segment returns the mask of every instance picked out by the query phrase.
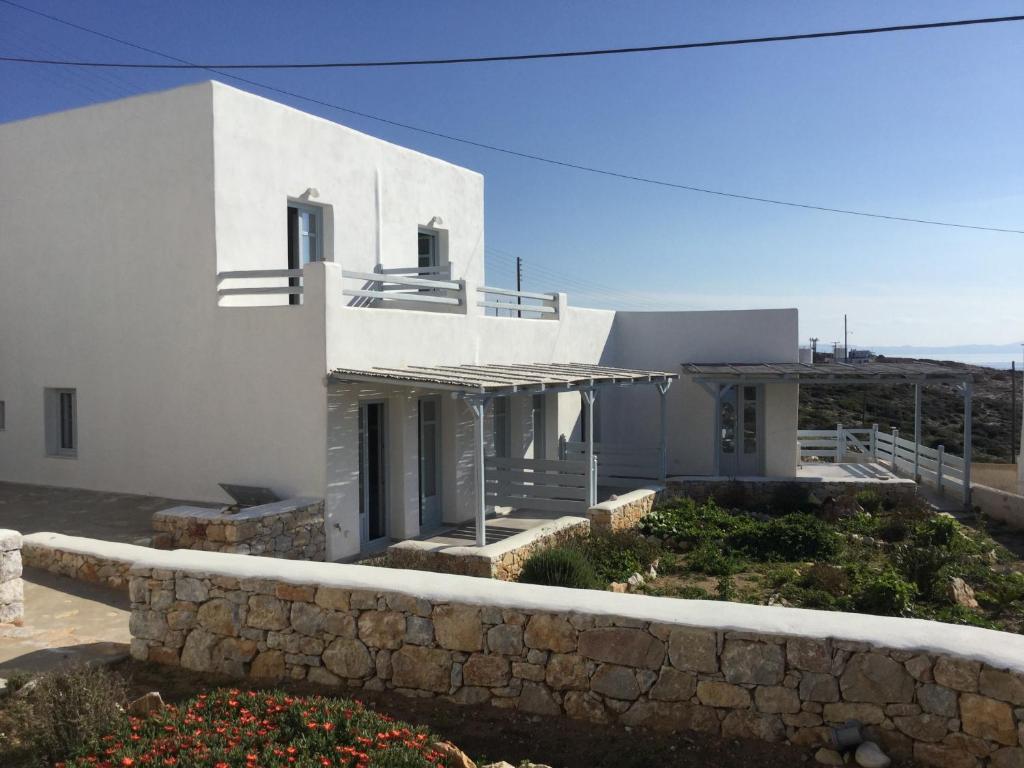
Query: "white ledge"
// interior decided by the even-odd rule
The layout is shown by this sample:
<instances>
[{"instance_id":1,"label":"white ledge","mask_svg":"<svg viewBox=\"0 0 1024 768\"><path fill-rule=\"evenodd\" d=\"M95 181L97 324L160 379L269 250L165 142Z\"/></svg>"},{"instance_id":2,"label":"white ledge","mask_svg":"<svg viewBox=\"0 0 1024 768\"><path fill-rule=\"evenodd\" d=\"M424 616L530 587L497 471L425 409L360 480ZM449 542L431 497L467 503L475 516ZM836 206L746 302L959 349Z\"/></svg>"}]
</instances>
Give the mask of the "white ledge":
<instances>
[{"instance_id":1,"label":"white ledge","mask_svg":"<svg viewBox=\"0 0 1024 768\"><path fill-rule=\"evenodd\" d=\"M50 532L40 532L24 535L23 540L23 549L36 546L105 559L133 563L154 551L148 547L67 535Z\"/></svg>"},{"instance_id":2,"label":"white ledge","mask_svg":"<svg viewBox=\"0 0 1024 768\"><path fill-rule=\"evenodd\" d=\"M690 600L540 586L427 572L342 564L289 561L230 554L180 550L172 551L144 550L135 567L186 571L248 579L270 579L282 582L381 592L398 592L421 597L436 603L451 602L550 613L576 613L634 618L639 620L726 631L862 642L888 649L940 654L980 661L997 668L1024 673L1024 636L991 630L922 620L710 601Z\"/></svg>"}]
</instances>

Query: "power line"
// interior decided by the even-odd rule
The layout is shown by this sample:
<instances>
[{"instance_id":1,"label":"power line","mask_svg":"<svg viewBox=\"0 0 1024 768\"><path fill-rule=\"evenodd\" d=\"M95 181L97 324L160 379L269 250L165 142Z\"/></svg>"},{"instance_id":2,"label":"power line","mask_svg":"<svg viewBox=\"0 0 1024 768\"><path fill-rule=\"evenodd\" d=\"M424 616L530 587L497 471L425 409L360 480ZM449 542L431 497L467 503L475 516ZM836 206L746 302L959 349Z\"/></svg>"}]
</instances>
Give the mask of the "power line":
<instances>
[{"instance_id":1,"label":"power line","mask_svg":"<svg viewBox=\"0 0 1024 768\"><path fill-rule=\"evenodd\" d=\"M63 66L154 69L215 69L229 70L276 69L335 69L427 66L559 59L673 51L856 36L1024 21L1024 16L1004 16L901 25L758 37L631 47L468 57L300 63L215 63L199 64L182 62L171 64L69 60L34 58L0 57L0 61ZM26 10L31 10L8 0L3 0L6 4Z\"/></svg>"},{"instance_id":2,"label":"power line","mask_svg":"<svg viewBox=\"0 0 1024 768\"><path fill-rule=\"evenodd\" d=\"M82 31L152 54L179 62L259 88L334 110L403 129L486 150L546 164L634 182L716 196L766 204L852 216L944 227L1024 235L1024 230L976 225L885 214L748 195L684 184L619 172L556 159L499 146L420 127L335 104L316 98L266 84L208 66L198 65L170 54L119 38L7 0L0 0L2 3Z\"/></svg>"}]
</instances>

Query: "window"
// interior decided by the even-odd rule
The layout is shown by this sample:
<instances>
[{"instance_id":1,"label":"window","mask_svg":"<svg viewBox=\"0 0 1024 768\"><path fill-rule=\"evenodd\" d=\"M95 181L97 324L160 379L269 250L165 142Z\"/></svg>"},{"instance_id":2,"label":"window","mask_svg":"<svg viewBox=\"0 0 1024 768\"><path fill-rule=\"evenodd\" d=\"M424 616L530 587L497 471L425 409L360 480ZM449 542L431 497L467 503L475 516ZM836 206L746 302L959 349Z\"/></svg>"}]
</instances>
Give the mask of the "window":
<instances>
[{"instance_id":1,"label":"window","mask_svg":"<svg viewBox=\"0 0 1024 768\"><path fill-rule=\"evenodd\" d=\"M45 394L46 420L45 424L47 453L52 456L63 457L77 457L78 439L76 389L46 389Z\"/></svg>"},{"instance_id":2,"label":"window","mask_svg":"<svg viewBox=\"0 0 1024 768\"><path fill-rule=\"evenodd\" d=\"M6 428L5 413L5 401L0 400L0 431L2 431Z\"/></svg>"},{"instance_id":3,"label":"window","mask_svg":"<svg viewBox=\"0 0 1024 768\"><path fill-rule=\"evenodd\" d=\"M309 263L323 260L323 212L319 207L294 203L289 203L287 210L288 252L288 270L299 270ZM289 294L289 304L300 304L300 296L294 294ZM289 278L289 286L298 286L301 278Z\"/></svg>"},{"instance_id":4,"label":"window","mask_svg":"<svg viewBox=\"0 0 1024 768\"><path fill-rule=\"evenodd\" d=\"M532 402L533 455L533 459L546 459L546 425L545 396L542 394L533 395Z\"/></svg>"},{"instance_id":5,"label":"window","mask_svg":"<svg viewBox=\"0 0 1024 768\"><path fill-rule=\"evenodd\" d=\"M511 438L509 402L508 398L495 398L492 402L492 431L494 456L502 458L509 458L511 450Z\"/></svg>"},{"instance_id":6,"label":"window","mask_svg":"<svg viewBox=\"0 0 1024 768\"><path fill-rule=\"evenodd\" d=\"M420 229L418 236L418 268L422 268L438 267L440 263L439 259L438 236L436 231Z\"/></svg>"}]
</instances>

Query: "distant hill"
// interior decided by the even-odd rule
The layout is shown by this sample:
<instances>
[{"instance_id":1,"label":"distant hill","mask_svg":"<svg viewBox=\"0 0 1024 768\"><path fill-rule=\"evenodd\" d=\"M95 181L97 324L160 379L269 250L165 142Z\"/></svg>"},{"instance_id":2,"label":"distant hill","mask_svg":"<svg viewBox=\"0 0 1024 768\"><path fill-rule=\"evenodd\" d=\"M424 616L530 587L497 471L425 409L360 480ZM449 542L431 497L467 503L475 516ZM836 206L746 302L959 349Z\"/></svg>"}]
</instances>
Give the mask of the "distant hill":
<instances>
[{"instance_id":1,"label":"distant hill","mask_svg":"<svg viewBox=\"0 0 1024 768\"><path fill-rule=\"evenodd\" d=\"M875 422L884 430L899 429L902 436L913 438L914 399L912 385L804 385L800 389L799 429L830 429L838 423L852 427L868 427ZM973 415L973 460L977 462L1010 462L1010 436L1014 429L1019 436L1022 398L1022 372L1016 373L1017 409L1016 424L1011 423L1011 372L959 363L943 363L970 371L974 376ZM962 455L963 406L961 393L952 384L925 385L922 395L922 435L924 444L934 448L941 444L951 453ZM883 357L877 362L906 362L912 358Z\"/></svg>"},{"instance_id":2,"label":"distant hill","mask_svg":"<svg viewBox=\"0 0 1024 768\"><path fill-rule=\"evenodd\" d=\"M975 344L951 346L913 346L909 345L895 346L874 346L870 345L866 347L877 354L910 358L920 355L949 355L953 357L987 353L1020 355L1023 341L1005 344Z\"/></svg>"}]
</instances>

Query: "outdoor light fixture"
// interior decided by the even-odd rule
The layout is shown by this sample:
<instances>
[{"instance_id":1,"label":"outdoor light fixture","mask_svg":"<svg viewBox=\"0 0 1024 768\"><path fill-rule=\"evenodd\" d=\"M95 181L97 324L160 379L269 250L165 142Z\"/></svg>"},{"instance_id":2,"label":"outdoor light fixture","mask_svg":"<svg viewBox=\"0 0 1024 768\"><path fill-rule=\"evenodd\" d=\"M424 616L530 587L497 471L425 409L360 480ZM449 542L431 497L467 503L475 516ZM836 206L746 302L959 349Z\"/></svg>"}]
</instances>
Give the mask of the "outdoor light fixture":
<instances>
[{"instance_id":1,"label":"outdoor light fixture","mask_svg":"<svg viewBox=\"0 0 1024 768\"><path fill-rule=\"evenodd\" d=\"M428 223L428 227L433 227L442 226L444 223L443 218L439 216L433 216Z\"/></svg>"},{"instance_id":2,"label":"outdoor light fixture","mask_svg":"<svg viewBox=\"0 0 1024 768\"><path fill-rule=\"evenodd\" d=\"M318 189L313 187L308 187L305 191L300 197L306 199L315 199L319 198L320 194Z\"/></svg>"}]
</instances>

